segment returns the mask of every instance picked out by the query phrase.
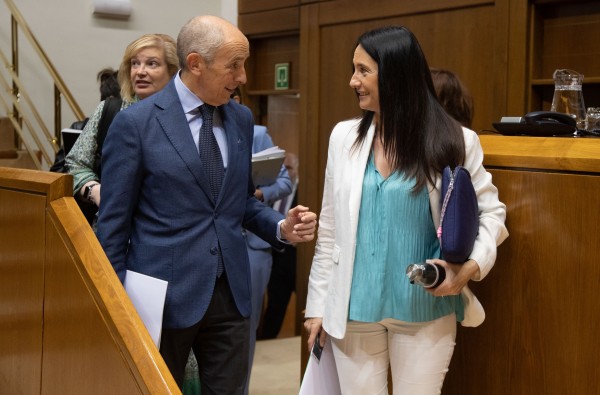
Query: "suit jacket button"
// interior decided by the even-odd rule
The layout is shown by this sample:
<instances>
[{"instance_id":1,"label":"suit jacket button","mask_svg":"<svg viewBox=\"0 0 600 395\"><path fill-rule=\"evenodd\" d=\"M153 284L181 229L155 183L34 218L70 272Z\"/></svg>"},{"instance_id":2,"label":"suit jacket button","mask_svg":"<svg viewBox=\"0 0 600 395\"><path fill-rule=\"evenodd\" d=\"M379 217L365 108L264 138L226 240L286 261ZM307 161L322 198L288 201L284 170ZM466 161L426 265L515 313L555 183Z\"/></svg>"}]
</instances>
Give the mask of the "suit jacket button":
<instances>
[{"instance_id":1,"label":"suit jacket button","mask_svg":"<svg viewBox=\"0 0 600 395\"><path fill-rule=\"evenodd\" d=\"M210 253L213 255L217 255L218 254L218 250L217 247L213 247L210 249Z\"/></svg>"}]
</instances>

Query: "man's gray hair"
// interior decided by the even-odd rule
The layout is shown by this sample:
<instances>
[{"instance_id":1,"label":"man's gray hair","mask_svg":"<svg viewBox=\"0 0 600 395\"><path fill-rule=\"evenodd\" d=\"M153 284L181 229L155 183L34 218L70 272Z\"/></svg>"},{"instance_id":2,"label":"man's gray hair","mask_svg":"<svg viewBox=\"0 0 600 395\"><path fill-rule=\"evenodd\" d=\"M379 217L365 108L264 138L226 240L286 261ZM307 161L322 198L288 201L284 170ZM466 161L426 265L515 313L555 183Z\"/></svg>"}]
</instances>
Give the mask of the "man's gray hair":
<instances>
[{"instance_id":1,"label":"man's gray hair","mask_svg":"<svg viewBox=\"0 0 600 395\"><path fill-rule=\"evenodd\" d=\"M212 64L215 58L217 50L222 46L225 40L225 36L223 32L222 27L205 18L199 17L195 17L186 23L180 31L177 40L177 51L180 67L183 71L187 69L186 58L191 53L197 53L206 61L208 65Z\"/></svg>"}]
</instances>

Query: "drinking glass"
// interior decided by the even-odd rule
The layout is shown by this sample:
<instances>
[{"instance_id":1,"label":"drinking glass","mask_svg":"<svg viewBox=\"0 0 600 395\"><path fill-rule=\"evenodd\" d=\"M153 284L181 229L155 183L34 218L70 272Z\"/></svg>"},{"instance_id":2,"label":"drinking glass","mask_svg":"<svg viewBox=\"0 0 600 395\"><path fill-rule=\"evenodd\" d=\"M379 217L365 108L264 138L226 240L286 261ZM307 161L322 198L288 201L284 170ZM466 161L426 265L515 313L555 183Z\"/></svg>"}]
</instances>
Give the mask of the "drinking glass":
<instances>
[{"instance_id":1,"label":"drinking glass","mask_svg":"<svg viewBox=\"0 0 600 395\"><path fill-rule=\"evenodd\" d=\"M600 107L589 107L587 110L586 116L585 129L588 130L600 130Z\"/></svg>"}]
</instances>

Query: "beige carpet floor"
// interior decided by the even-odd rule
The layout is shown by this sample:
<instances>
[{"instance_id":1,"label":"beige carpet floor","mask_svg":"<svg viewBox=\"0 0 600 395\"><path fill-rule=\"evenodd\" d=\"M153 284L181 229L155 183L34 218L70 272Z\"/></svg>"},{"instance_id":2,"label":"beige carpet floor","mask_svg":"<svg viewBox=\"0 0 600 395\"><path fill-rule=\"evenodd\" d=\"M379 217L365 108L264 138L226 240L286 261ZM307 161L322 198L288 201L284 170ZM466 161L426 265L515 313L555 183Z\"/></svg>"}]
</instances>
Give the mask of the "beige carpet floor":
<instances>
[{"instance_id":1,"label":"beige carpet floor","mask_svg":"<svg viewBox=\"0 0 600 395\"><path fill-rule=\"evenodd\" d=\"M258 341L256 347L254 363L251 374L249 395L297 395L300 387L300 336L294 337Z\"/></svg>"}]
</instances>

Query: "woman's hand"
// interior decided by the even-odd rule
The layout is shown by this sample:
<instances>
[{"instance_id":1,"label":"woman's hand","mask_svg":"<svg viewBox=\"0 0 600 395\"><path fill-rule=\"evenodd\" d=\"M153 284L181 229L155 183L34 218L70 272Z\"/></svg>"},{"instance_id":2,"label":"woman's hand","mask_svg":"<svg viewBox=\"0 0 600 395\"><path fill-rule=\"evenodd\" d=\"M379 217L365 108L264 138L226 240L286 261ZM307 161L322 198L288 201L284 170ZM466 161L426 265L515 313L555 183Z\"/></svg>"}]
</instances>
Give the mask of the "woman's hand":
<instances>
[{"instance_id":1,"label":"woman's hand","mask_svg":"<svg viewBox=\"0 0 600 395\"><path fill-rule=\"evenodd\" d=\"M316 317L312 318L309 318L304 321L304 326L308 334L308 342L307 340L309 354L310 353L314 344L316 338L319 333L321 333L319 337L320 345L324 346L326 338L326 334L325 331L321 330L322 326L322 318Z\"/></svg>"},{"instance_id":2,"label":"woman's hand","mask_svg":"<svg viewBox=\"0 0 600 395\"><path fill-rule=\"evenodd\" d=\"M458 295L464 287L479 271L479 265L473 260L469 260L463 264L457 264L449 263L443 260L437 259L432 259L427 262L439 264L444 267L446 271L446 278L440 285L435 288L425 289L434 296L441 296Z\"/></svg>"},{"instance_id":3,"label":"woman's hand","mask_svg":"<svg viewBox=\"0 0 600 395\"><path fill-rule=\"evenodd\" d=\"M97 186L93 188L90 194L90 198L93 203L98 207L100 206L100 196L101 184L98 184Z\"/></svg>"},{"instance_id":4,"label":"woman's hand","mask_svg":"<svg viewBox=\"0 0 600 395\"><path fill-rule=\"evenodd\" d=\"M80 196L82 200L91 202L92 203L99 207L100 203L100 194L101 184L97 181L93 180L86 183L80 190ZM89 189L89 196L86 194Z\"/></svg>"}]
</instances>

